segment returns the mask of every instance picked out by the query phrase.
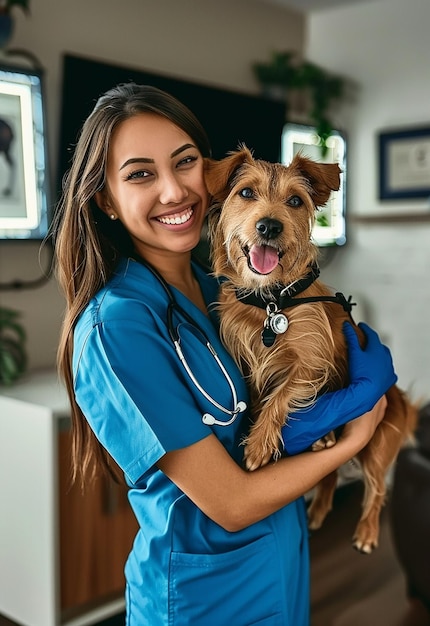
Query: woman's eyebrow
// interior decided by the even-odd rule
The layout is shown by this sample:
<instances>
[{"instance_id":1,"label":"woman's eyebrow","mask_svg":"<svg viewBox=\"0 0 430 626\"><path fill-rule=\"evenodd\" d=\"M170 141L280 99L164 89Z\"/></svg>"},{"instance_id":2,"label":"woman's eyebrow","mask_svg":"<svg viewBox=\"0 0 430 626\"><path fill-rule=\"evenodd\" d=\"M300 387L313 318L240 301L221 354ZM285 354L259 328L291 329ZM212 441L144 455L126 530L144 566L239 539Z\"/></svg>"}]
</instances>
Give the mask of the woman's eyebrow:
<instances>
[{"instance_id":1,"label":"woman's eyebrow","mask_svg":"<svg viewBox=\"0 0 430 626\"><path fill-rule=\"evenodd\" d=\"M120 171L130 164L139 163L155 163L154 159L145 157L134 157L136 158L131 158L124 162L119 169ZM194 144L187 143L177 149L171 153L170 157L173 158L182 152L190 148L197 148Z\"/></svg>"},{"instance_id":2,"label":"woman's eyebrow","mask_svg":"<svg viewBox=\"0 0 430 626\"><path fill-rule=\"evenodd\" d=\"M130 164L139 163L154 163L154 159L143 157L137 157L135 158L131 158L124 162L119 169L119 171L120 171Z\"/></svg>"},{"instance_id":3,"label":"woman's eyebrow","mask_svg":"<svg viewBox=\"0 0 430 626\"><path fill-rule=\"evenodd\" d=\"M187 143L177 149L173 152L170 154L171 158L175 157L176 156L182 152L190 148L196 148L195 144Z\"/></svg>"}]
</instances>

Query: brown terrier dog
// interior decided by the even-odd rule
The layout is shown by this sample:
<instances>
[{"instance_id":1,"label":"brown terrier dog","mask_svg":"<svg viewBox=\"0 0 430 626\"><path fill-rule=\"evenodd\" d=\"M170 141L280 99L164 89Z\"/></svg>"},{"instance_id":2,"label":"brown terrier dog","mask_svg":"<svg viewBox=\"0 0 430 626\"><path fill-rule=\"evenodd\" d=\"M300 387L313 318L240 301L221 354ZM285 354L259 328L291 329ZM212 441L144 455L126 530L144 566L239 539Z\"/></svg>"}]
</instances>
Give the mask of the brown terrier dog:
<instances>
[{"instance_id":1,"label":"brown terrier dog","mask_svg":"<svg viewBox=\"0 0 430 626\"><path fill-rule=\"evenodd\" d=\"M317 248L311 241L315 210L327 202L332 191L340 187L340 170L337 164L321 164L296 154L289 167L253 159L250 151L245 146L220 161L206 160L205 179L212 201L209 224L214 275L226 278L221 287L219 307L223 340L250 383L255 420L245 441L246 468L253 470L280 456L281 430L287 415L314 402L319 392L345 387L348 379L347 351L342 327L345 320L351 321L348 304L341 294L334 295L318 278ZM393 385L387 393L388 404L385 416L368 445L358 456L365 484L365 494L362 515L354 535L354 547L369 554L377 545L379 533L379 514L385 498L385 475L406 437L412 433L416 423L416 410L397 387ZM318 484L309 512L310 528L319 528L331 507L337 476L336 471ZM294 305L290 297L298 294L318 300ZM316 448L334 444L331 436L318 442ZM286 291L288 304L279 304L280 290ZM362 344L364 337L362 331L356 326ZM282 311L286 305L288 313Z\"/></svg>"}]
</instances>

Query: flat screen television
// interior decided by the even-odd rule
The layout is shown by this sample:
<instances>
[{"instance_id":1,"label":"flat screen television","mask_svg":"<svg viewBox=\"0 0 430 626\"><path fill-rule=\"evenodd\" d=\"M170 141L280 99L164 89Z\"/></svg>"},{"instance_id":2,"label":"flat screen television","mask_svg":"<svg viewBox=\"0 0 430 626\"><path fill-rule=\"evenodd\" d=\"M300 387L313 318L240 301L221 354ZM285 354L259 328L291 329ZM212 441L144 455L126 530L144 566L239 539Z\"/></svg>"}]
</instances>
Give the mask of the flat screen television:
<instances>
[{"instance_id":1,"label":"flat screen television","mask_svg":"<svg viewBox=\"0 0 430 626\"><path fill-rule=\"evenodd\" d=\"M184 80L170 76L69 54L63 56L63 79L60 130L58 183L59 187L65 171L69 168L72 150L83 122L93 108L99 96L119 83L133 81L140 84L149 84L164 90L175 96L191 109L200 121L208 134L214 158L221 159L230 151L235 150L240 142L244 142L254 153L255 157L273 161L279 161L281 152L281 138L286 112L285 103L258 96L205 84Z\"/></svg>"},{"instance_id":2,"label":"flat screen television","mask_svg":"<svg viewBox=\"0 0 430 626\"><path fill-rule=\"evenodd\" d=\"M0 64L0 240L42 240L46 236L50 223L48 193L49 185L48 174L42 72L37 69L17 67Z\"/></svg>"}]
</instances>

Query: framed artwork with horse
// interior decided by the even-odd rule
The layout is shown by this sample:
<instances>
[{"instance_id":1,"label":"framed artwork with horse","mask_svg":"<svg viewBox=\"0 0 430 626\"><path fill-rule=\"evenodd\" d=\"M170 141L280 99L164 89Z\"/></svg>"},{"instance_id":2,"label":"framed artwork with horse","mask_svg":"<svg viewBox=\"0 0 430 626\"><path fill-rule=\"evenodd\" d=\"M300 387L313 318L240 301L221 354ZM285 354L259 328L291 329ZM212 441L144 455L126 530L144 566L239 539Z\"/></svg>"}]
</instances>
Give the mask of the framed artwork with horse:
<instances>
[{"instance_id":1,"label":"framed artwork with horse","mask_svg":"<svg viewBox=\"0 0 430 626\"><path fill-rule=\"evenodd\" d=\"M32 69L0 65L0 239L44 239L49 223L48 208L48 182L42 84L41 72Z\"/></svg>"}]
</instances>

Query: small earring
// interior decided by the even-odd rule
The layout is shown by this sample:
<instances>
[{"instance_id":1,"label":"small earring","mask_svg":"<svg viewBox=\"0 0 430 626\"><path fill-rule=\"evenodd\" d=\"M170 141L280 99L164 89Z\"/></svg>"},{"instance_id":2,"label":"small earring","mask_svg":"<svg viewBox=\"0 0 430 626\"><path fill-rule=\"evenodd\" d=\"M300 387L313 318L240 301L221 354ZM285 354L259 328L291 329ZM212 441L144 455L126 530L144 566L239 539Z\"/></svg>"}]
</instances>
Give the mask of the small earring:
<instances>
[{"instance_id":1,"label":"small earring","mask_svg":"<svg viewBox=\"0 0 430 626\"><path fill-rule=\"evenodd\" d=\"M113 219L113 221L117 219L118 218L114 215L116 214L111 213L113 214L109 214L111 215L109 216L112 221Z\"/></svg>"}]
</instances>

